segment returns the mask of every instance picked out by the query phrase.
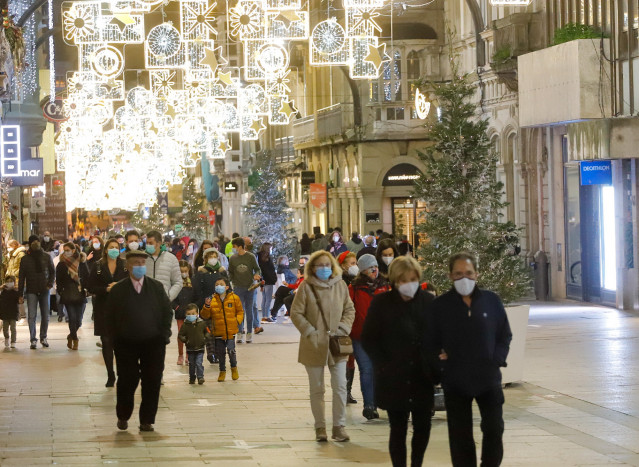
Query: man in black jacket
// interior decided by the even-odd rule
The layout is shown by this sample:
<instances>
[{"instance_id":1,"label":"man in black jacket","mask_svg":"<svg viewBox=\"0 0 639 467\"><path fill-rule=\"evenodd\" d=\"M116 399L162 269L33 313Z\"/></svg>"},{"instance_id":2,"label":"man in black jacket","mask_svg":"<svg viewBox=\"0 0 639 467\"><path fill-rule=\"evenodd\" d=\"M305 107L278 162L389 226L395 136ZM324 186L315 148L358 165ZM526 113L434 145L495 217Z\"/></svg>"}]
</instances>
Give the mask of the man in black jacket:
<instances>
[{"instance_id":1,"label":"man in black jacket","mask_svg":"<svg viewBox=\"0 0 639 467\"><path fill-rule=\"evenodd\" d=\"M171 333L171 324L173 315L169 299L160 281L145 276L147 254L142 251L128 251L126 257L129 277L120 281L112 287L108 297L105 320L107 334L112 339L117 366L117 397L116 412L118 420L117 425L119 429L126 430L134 407L134 394L141 379L142 386L141 402L139 413L140 431L152 431L157 411L166 350Z\"/></svg>"},{"instance_id":2,"label":"man in black jacket","mask_svg":"<svg viewBox=\"0 0 639 467\"><path fill-rule=\"evenodd\" d=\"M476 287L477 274L477 263L475 257L468 253L459 253L451 257L449 264L450 277L455 287L432 302L434 323L432 330L433 351L438 355L442 370L442 385L444 389L452 464L457 467L477 466L472 417L472 401L476 399L481 415L481 428L483 435L481 461L482 467L500 466L503 456L503 445L502 438L504 429L503 414L504 395L501 386L501 367L505 367L512 335L503 304L495 293Z\"/></svg>"},{"instance_id":3,"label":"man in black jacket","mask_svg":"<svg viewBox=\"0 0 639 467\"><path fill-rule=\"evenodd\" d=\"M28 242L29 246L28 252L22 259L20 265L18 291L21 297L19 303L24 303L23 295L27 297L27 302L31 349L36 349L37 344L36 331L36 323L38 304L40 307L41 318L40 331L40 342L43 347L49 347L47 337L50 307L50 290L53 286L55 278L55 270L51 256L42 250L39 238L35 235L31 235Z\"/></svg>"}]
</instances>

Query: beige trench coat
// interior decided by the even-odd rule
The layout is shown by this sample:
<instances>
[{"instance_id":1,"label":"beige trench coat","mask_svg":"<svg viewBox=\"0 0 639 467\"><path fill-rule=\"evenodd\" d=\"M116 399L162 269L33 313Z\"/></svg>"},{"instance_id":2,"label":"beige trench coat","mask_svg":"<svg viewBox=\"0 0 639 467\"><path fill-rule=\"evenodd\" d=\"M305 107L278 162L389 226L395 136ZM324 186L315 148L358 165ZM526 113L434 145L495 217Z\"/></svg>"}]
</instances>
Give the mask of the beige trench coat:
<instances>
[{"instance_id":1,"label":"beige trench coat","mask_svg":"<svg viewBox=\"0 0 639 467\"><path fill-rule=\"evenodd\" d=\"M350 298L347 287L341 276L333 277L326 282L309 275L300 285L293 301L290 314L292 322L301 333L298 361L306 366L319 366L332 365L337 361L345 360L347 357L334 358L329 352L329 337L323 321L311 287L313 286L320 301L331 331L345 336L350 334L355 315L354 306Z\"/></svg>"}]
</instances>

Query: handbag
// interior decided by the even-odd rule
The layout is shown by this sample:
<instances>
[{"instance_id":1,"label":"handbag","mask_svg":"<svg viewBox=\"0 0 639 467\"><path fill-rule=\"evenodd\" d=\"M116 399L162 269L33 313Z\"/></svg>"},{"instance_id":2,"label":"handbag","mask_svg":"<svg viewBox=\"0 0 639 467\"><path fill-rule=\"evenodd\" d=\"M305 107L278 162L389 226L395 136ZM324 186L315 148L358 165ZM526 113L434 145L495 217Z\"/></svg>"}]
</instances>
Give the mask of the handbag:
<instances>
[{"instance_id":1,"label":"handbag","mask_svg":"<svg viewBox=\"0 0 639 467\"><path fill-rule=\"evenodd\" d=\"M339 336L333 335L328 325L321 303L314 287L312 285L311 288L325 326L329 334L329 349L333 357L345 357L351 355L353 351L352 339L348 336Z\"/></svg>"}]
</instances>

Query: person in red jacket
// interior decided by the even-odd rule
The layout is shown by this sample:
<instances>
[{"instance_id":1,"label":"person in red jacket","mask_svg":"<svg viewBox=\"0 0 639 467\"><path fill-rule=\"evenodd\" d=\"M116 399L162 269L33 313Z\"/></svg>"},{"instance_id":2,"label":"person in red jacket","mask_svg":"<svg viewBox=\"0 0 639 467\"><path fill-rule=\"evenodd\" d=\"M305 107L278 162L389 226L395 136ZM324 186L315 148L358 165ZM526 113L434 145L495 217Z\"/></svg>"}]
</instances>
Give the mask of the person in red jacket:
<instances>
[{"instance_id":1,"label":"person in red jacket","mask_svg":"<svg viewBox=\"0 0 639 467\"><path fill-rule=\"evenodd\" d=\"M368 310L374 295L388 291L390 287L386 278L380 274L376 258L369 254L365 254L358 259L359 273L349 287L349 292L355 308L355 317L350 336L352 340L354 354L360 373L360 384L364 401L363 416L369 420L379 417L375 403L374 392L374 379L372 362L362 346L361 341L361 335Z\"/></svg>"}]
</instances>

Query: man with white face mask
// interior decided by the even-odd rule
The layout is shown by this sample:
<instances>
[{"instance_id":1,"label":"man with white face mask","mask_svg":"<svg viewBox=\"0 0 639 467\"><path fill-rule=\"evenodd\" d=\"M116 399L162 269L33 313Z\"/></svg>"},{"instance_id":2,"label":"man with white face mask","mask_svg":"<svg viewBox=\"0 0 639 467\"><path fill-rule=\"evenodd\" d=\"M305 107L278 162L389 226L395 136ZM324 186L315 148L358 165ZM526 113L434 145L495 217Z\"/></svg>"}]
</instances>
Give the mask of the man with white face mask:
<instances>
[{"instance_id":1,"label":"man with white face mask","mask_svg":"<svg viewBox=\"0 0 639 467\"><path fill-rule=\"evenodd\" d=\"M504 429L503 412L504 395L501 386L501 367L505 367L512 335L504 307L499 297L494 293L477 287L477 261L473 255L464 252L451 256L449 263L449 276L453 283L453 289L439 297L433 303L434 324L432 330L433 352L437 354L442 368L442 385L444 389L452 464L456 466L477 466L475 443L473 436L472 415L472 401L476 400L482 417L481 426L483 437L481 459L481 466L499 466L503 457L503 445L502 438Z\"/></svg>"}]
</instances>

